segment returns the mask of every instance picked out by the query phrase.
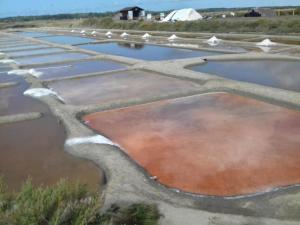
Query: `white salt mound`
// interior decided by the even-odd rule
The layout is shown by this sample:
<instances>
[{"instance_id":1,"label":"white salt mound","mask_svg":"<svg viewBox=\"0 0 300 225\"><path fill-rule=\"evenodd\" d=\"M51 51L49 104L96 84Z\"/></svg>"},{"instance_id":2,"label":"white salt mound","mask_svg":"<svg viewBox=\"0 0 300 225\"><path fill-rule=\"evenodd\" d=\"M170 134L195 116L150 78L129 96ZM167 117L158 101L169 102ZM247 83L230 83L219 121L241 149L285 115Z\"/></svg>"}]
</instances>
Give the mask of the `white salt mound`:
<instances>
[{"instance_id":1,"label":"white salt mound","mask_svg":"<svg viewBox=\"0 0 300 225\"><path fill-rule=\"evenodd\" d=\"M98 32L94 31L90 34L94 35L97 34L97 33Z\"/></svg>"},{"instance_id":2,"label":"white salt mound","mask_svg":"<svg viewBox=\"0 0 300 225\"><path fill-rule=\"evenodd\" d=\"M119 146L118 145L112 142L112 141L105 137L100 135L94 135L96 136L84 137L78 138L74 138L68 139L65 143L65 145L70 146L72 146L82 144L94 143L95 144L103 144L115 146Z\"/></svg>"},{"instance_id":3,"label":"white salt mound","mask_svg":"<svg viewBox=\"0 0 300 225\"><path fill-rule=\"evenodd\" d=\"M178 38L178 37L174 34L167 39L169 40L174 40Z\"/></svg>"},{"instance_id":4,"label":"white salt mound","mask_svg":"<svg viewBox=\"0 0 300 225\"><path fill-rule=\"evenodd\" d=\"M16 62L16 61L9 59L2 59L1 61L0 59L0 63L5 64L17 63Z\"/></svg>"},{"instance_id":5,"label":"white salt mound","mask_svg":"<svg viewBox=\"0 0 300 225\"><path fill-rule=\"evenodd\" d=\"M108 36L112 36L113 33L110 31L109 31L104 35Z\"/></svg>"},{"instance_id":6,"label":"white salt mound","mask_svg":"<svg viewBox=\"0 0 300 225\"><path fill-rule=\"evenodd\" d=\"M35 70L35 69L24 70L20 69L18 70L12 70L7 72L8 75L12 75L12 74L16 75L20 75L21 76L29 74L35 77L41 77L39 76L43 75L43 73Z\"/></svg>"},{"instance_id":7,"label":"white salt mound","mask_svg":"<svg viewBox=\"0 0 300 225\"><path fill-rule=\"evenodd\" d=\"M263 41L256 44L258 46L268 46L266 47L270 46L274 46L278 44L274 42L273 43L270 39L267 39L263 40Z\"/></svg>"},{"instance_id":8,"label":"white salt mound","mask_svg":"<svg viewBox=\"0 0 300 225\"><path fill-rule=\"evenodd\" d=\"M222 39L219 39L215 36L212 37L206 41L209 45L214 46L220 44L221 40Z\"/></svg>"},{"instance_id":9,"label":"white salt mound","mask_svg":"<svg viewBox=\"0 0 300 225\"><path fill-rule=\"evenodd\" d=\"M26 90L23 94L27 96L30 96L36 98L40 98L46 96L54 96L59 99L59 100L64 101L57 93L52 90L45 88L34 88Z\"/></svg>"},{"instance_id":10,"label":"white salt mound","mask_svg":"<svg viewBox=\"0 0 300 225\"><path fill-rule=\"evenodd\" d=\"M153 36L149 35L151 34L146 33L142 36L143 39L147 39Z\"/></svg>"},{"instance_id":11,"label":"white salt mound","mask_svg":"<svg viewBox=\"0 0 300 225\"><path fill-rule=\"evenodd\" d=\"M125 38L129 36L130 35L125 32L120 35L122 38Z\"/></svg>"},{"instance_id":12,"label":"white salt mound","mask_svg":"<svg viewBox=\"0 0 300 225\"><path fill-rule=\"evenodd\" d=\"M71 30L72 33L76 32L74 31L76 30Z\"/></svg>"},{"instance_id":13,"label":"white salt mound","mask_svg":"<svg viewBox=\"0 0 300 225\"><path fill-rule=\"evenodd\" d=\"M83 30L79 33L83 34L87 31Z\"/></svg>"}]
</instances>

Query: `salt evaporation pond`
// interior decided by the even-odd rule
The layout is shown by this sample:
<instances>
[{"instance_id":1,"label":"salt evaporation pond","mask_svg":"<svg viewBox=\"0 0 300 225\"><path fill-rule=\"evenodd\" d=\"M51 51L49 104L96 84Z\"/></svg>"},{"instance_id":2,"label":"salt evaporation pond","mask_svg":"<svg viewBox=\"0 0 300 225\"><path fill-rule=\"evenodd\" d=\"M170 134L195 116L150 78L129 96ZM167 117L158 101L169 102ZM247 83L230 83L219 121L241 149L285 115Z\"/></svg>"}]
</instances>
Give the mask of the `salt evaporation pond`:
<instances>
[{"instance_id":1,"label":"salt evaporation pond","mask_svg":"<svg viewBox=\"0 0 300 225\"><path fill-rule=\"evenodd\" d=\"M52 79L64 77L67 77L91 73L101 72L114 70L121 69L125 68L125 66L121 64L112 61L104 60L98 60L96 61L86 61L64 64L42 68L38 68L35 70L44 74L41 77L41 79Z\"/></svg>"},{"instance_id":2,"label":"salt evaporation pond","mask_svg":"<svg viewBox=\"0 0 300 225\"><path fill-rule=\"evenodd\" d=\"M93 42L95 41L95 39L80 37L64 35L62 36L56 36L44 37L38 38L42 40L43 40L60 44L74 45Z\"/></svg>"},{"instance_id":3,"label":"salt evaporation pond","mask_svg":"<svg viewBox=\"0 0 300 225\"><path fill-rule=\"evenodd\" d=\"M181 48L176 48L160 46L152 45L148 44L122 43L118 43L112 42L114 43L107 43L93 44L81 45L80 48L108 54L121 56L139 59L156 61L157 60L167 60L184 58L197 57L225 54L226 53L211 51L197 50L193 50Z\"/></svg>"},{"instance_id":4,"label":"salt evaporation pond","mask_svg":"<svg viewBox=\"0 0 300 225\"><path fill-rule=\"evenodd\" d=\"M300 183L300 112L291 110L252 99L235 95L222 93L207 94L175 99L90 114L83 118L86 124L122 147L127 154L148 171L151 176L156 176L159 182L170 187L193 193L217 196L237 196L267 191L276 188Z\"/></svg>"},{"instance_id":5,"label":"salt evaporation pond","mask_svg":"<svg viewBox=\"0 0 300 225\"><path fill-rule=\"evenodd\" d=\"M208 73L235 80L249 82L263 85L278 88L294 91L300 91L300 61L296 61L273 60L241 60L235 61L228 60L224 61L210 61L204 64L193 66L188 69L200 72Z\"/></svg>"},{"instance_id":6,"label":"salt evaporation pond","mask_svg":"<svg viewBox=\"0 0 300 225\"><path fill-rule=\"evenodd\" d=\"M54 63L71 60L79 60L88 58L90 55L85 54L81 53L69 52L67 53L61 53L50 55L39 56L22 58L15 59L16 62L21 65L32 64L52 63Z\"/></svg>"},{"instance_id":7,"label":"salt evaporation pond","mask_svg":"<svg viewBox=\"0 0 300 225\"><path fill-rule=\"evenodd\" d=\"M21 36L30 37L40 37L53 35L54 34L50 34L45 32L38 32L28 31L25 31L21 32L17 32L15 33Z\"/></svg>"},{"instance_id":8,"label":"salt evaporation pond","mask_svg":"<svg viewBox=\"0 0 300 225\"><path fill-rule=\"evenodd\" d=\"M64 179L74 183L78 181L86 184L91 190L98 190L103 182L103 173L95 166L89 162L77 159L65 152L64 151L64 143L66 136L64 130L59 124L56 118L51 115L48 110L43 112L44 116L39 119L11 124L0 125L0 175L3 176L11 191L18 190L23 182L30 178L34 185L51 185L56 184L59 180Z\"/></svg>"},{"instance_id":9,"label":"salt evaporation pond","mask_svg":"<svg viewBox=\"0 0 300 225\"><path fill-rule=\"evenodd\" d=\"M34 55L45 54L53 53L57 53L65 51L65 49L59 48L47 48L43 49L27 50L23 51L11 52L5 53L10 57L21 57Z\"/></svg>"},{"instance_id":10,"label":"salt evaporation pond","mask_svg":"<svg viewBox=\"0 0 300 225\"><path fill-rule=\"evenodd\" d=\"M13 75L8 76L0 74L0 83L7 82L18 82L19 84L15 86L4 88L0 88L0 116L6 116L23 113L38 112L42 113L42 118L34 120L10 124L0 125L0 176L3 176L8 185L10 190L17 190L26 179L30 177L35 185L52 185L59 181L61 178L68 179L72 182L79 181L86 184L94 190L98 189L103 182L103 174L91 163L77 159L64 152L64 143L66 136L63 128L55 117L51 115L46 105L37 100L23 95L23 92L29 88L29 86L22 77Z\"/></svg>"},{"instance_id":11,"label":"salt evaporation pond","mask_svg":"<svg viewBox=\"0 0 300 225\"><path fill-rule=\"evenodd\" d=\"M144 71L125 71L127 72L122 72L77 79L72 79L54 82L50 82L48 86L59 94L64 99L67 104L82 105L101 103L104 104L112 104L117 102L128 101L143 98L148 99L158 95L166 95L190 92L199 90L200 86L189 81L185 81Z\"/></svg>"},{"instance_id":12,"label":"salt evaporation pond","mask_svg":"<svg viewBox=\"0 0 300 225\"><path fill-rule=\"evenodd\" d=\"M33 44L31 45L26 45L14 47L12 47L0 49L0 51L5 53L7 52L18 51L31 50L43 48L49 48L49 46L48 45L38 44Z\"/></svg>"}]
</instances>

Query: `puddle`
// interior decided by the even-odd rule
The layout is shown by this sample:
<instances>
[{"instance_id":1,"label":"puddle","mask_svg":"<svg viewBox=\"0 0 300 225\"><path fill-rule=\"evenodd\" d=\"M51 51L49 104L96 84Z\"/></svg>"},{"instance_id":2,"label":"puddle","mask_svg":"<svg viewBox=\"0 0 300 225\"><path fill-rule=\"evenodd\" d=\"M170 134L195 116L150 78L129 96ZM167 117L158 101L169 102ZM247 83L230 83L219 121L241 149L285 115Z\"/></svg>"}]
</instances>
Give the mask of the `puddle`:
<instances>
[{"instance_id":1,"label":"puddle","mask_svg":"<svg viewBox=\"0 0 300 225\"><path fill-rule=\"evenodd\" d=\"M81 48L107 54L116 55L133 58L147 60L167 60L184 58L197 57L213 55L224 54L226 53L208 51L194 50L179 48L166 47L162 46L157 46L148 44L122 43L103 43L99 44L90 44L78 46Z\"/></svg>"},{"instance_id":2,"label":"puddle","mask_svg":"<svg viewBox=\"0 0 300 225\"><path fill-rule=\"evenodd\" d=\"M0 175L4 176L10 190L18 190L23 182L30 176L34 185L52 185L56 183L61 179L67 179L71 182L77 182L86 183L90 189L95 190L100 188L103 183L103 174L92 163L75 158L64 151L64 143L66 136L62 128L54 117L46 113L41 119L0 126Z\"/></svg>"},{"instance_id":3,"label":"puddle","mask_svg":"<svg viewBox=\"0 0 300 225\"><path fill-rule=\"evenodd\" d=\"M55 63L70 60L76 60L85 59L89 57L91 55L84 54L82 53L70 52L68 53L64 53L49 55L22 58L15 59L16 62L21 65L32 64L53 63Z\"/></svg>"},{"instance_id":4,"label":"puddle","mask_svg":"<svg viewBox=\"0 0 300 225\"><path fill-rule=\"evenodd\" d=\"M296 91L300 91L300 61L266 60L244 60L242 61L210 61L204 64L191 67L189 68L195 71L213 74L223 77L228 78L235 80L248 82L289 90Z\"/></svg>"},{"instance_id":5,"label":"puddle","mask_svg":"<svg viewBox=\"0 0 300 225\"><path fill-rule=\"evenodd\" d=\"M85 74L87 73L91 73L108 71L125 68L125 66L121 64L113 62L113 61L102 60L100 61L88 61L72 63L59 65L57 66L41 68L37 68L36 71L44 73L43 74L40 79L51 79L63 77L67 77Z\"/></svg>"},{"instance_id":6,"label":"puddle","mask_svg":"<svg viewBox=\"0 0 300 225\"><path fill-rule=\"evenodd\" d=\"M244 97L221 93L214 93L170 100L92 114L84 117L84 121L91 127L121 146L124 151L148 171L151 176L157 176L158 181L170 187L179 189L189 192L207 195L222 196L233 196L263 192L281 186L291 185L300 183L300 112L290 110Z\"/></svg>"},{"instance_id":7,"label":"puddle","mask_svg":"<svg viewBox=\"0 0 300 225\"><path fill-rule=\"evenodd\" d=\"M35 55L44 54L52 53L56 53L65 51L65 49L59 48L46 48L44 49L28 50L24 51L20 51L7 53L8 56L11 57L19 57Z\"/></svg>"},{"instance_id":8,"label":"puddle","mask_svg":"<svg viewBox=\"0 0 300 225\"><path fill-rule=\"evenodd\" d=\"M60 81L51 83L48 86L58 93L68 104L81 105L100 103L106 104L110 104L122 101L127 101L144 98L148 99L154 96L160 95L184 93L191 91L199 90L199 86L189 81L184 81L152 73L141 71L129 71L127 72L123 72L85 78Z\"/></svg>"},{"instance_id":9,"label":"puddle","mask_svg":"<svg viewBox=\"0 0 300 225\"><path fill-rule=\"evenodd\" d=\"M95 41L95 39L87 38L72 36L65 35L63 36L59 36L43 37L39 38L39 39L46 41L52 42L60 44L74 45L86 43L93 42Z\"/></svg>"}]
</instances>

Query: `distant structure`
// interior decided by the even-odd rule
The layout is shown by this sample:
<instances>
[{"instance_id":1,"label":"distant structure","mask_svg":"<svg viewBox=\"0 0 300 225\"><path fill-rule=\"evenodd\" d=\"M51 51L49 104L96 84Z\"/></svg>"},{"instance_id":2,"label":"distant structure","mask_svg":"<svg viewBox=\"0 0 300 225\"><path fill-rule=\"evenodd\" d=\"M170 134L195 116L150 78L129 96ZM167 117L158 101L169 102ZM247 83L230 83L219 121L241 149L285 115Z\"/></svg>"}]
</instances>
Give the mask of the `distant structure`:
<instances>
[{"instance_id":1,"label":"distant structure","mask_svg":"<svg viewBox=\"0 0 300 225\"><path fill-rule=\"evenodd\" d=\"M276 15L276 11L274 9L270 8L257 8L256 11L261 14L262 17L275 17Z\"/></svg>"},{"instance_id":2,"label":"distant structure","mask_svg":"<svg viewBox=\"0 0 300 225\"><path fill-rule=\"evenodd\" d=\"M119 11L120 15L120 20L136 20L143 19L145 17L145 13L144 9L141 8L137 6L132 6L134 7L128 7L124 8Z\"/></svg>"},{"instance_id":3,"label":"distant structure","mask_svg":"<svg viewBox=\"0 0 300 225\"><path fill-rule=\"evenodd\" d=\"M253 9L254 10L252 10L249 12L248 12L243 16L248 17L261 17L261 14Z\"/></svg>"},{"instance_id":4,"label":"distant structure","mask_svg":"<svg viewBox=\"0 0 300 225\"><path fill-rule=\"evenodd\" d=\"M196 10L191 8L186 8L188 9L182 9L173 11L164 18L161 22L168 22L185 21L192 21L201 20L203 19L202 15L199 14Z\"/></svg>"}]
</instances>

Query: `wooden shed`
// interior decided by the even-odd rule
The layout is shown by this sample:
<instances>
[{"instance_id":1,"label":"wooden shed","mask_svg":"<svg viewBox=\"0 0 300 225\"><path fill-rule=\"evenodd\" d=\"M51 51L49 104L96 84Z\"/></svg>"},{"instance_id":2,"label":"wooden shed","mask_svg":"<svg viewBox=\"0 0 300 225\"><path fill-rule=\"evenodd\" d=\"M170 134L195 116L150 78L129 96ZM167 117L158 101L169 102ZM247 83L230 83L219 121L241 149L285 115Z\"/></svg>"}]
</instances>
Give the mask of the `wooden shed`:
<instances>
[{"instance_id":1,"label":"wooden shed","mask_svg":"<svg viewBox=\"0 0 300 225\"><path fill-rule=\"evenodd\" d=\"M145 16L144 9L141 8L137 6L132 6L134 7L128 7L124 8L119 11L120 13L120 20L138 20L144 17Z\"/></svg>"}]
</instances>

